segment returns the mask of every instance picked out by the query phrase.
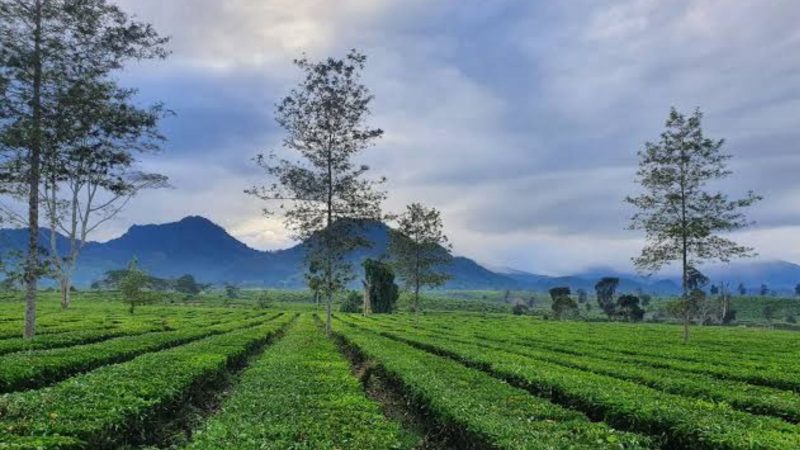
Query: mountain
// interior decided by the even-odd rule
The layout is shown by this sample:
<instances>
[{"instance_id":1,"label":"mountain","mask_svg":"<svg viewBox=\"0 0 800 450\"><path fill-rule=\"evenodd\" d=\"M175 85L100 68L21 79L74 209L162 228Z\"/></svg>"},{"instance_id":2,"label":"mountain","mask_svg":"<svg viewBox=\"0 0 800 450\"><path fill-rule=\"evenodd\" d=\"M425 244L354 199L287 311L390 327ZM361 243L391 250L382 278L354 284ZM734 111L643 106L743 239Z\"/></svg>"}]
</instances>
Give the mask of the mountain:
<instances>
[{"instance_id":1,"label":"mountain","mask_svg":"<svg viewBox=\"0 0 800 450\"><path fill-rule=\"evenodd\" d=\"M287 249L275 251L262 251L251 248L239 241L218 225L203 217L191 216L177 222L154 225L134 225L122 236L104 243L89 242L81 252L78 270L74 278L76 286L86 286L101 278L107 270L125 267L134 255L138 259L140 266L154 276L168 278L190 273L201 281L214 283L233 282L248 286L299 288L305 286L303 262L306 244L302 243ZM488 270L468 258L456 257L448 270L453 278L446 287L456 289L467 289L513 287L513 280ZM389 240L389 229L385 224L375 222L364 225L363 234L372 244L370 248L356 250L349 258L360 269L360 262L367 257L378 258L385 254ZM5 229L0 231L0 248L24 249L27 242L27 229ZM40 242L43 248L48 248L49 231L42 229ZM66 249L67 239L59 235L60 247Z\"/></svg>"},{"instance_id":2,"label":"mountain","mask_svg":"<svg viewBox=\"0 0 800 450\"><path fill-rule=\"evenodd\" d=\"M303 260L307 243L276 251L262 251L249 247L232 236L223 228L203 217L191 216L177 222L153 225L134 225L120 237L103 243L88 242L80 257L75 283L80 287L102 278L107 270L125 267L133 256L137 257L141 267L156 277L170 278L189 273L201 281L214 283L233 282L246 286L260 287L301 288L305 286ZM680 280L675 278L646 278L604 267L595 268L574 275L556 277L535 274L506 267L491 270L466 257L456 257L448 270L453 278L445 287L451 289L524 289L542 291L558 286L569 286L574 290L582 288L592 292L597 281L604 276L620 277L620 292L633 292L640 289L653 294L675 294L680 292ZM725 281L733 288L741 282L754 292L763 282L776 291L784 293L791 291L800 280L800 266L784 261L746 261L728 265L709 266L701 270L715 282ZM389 228L379 221L365 224L364 235L373 246L353 252L350 259L358 268L365 257L378 258L385 254L389 240ZM0 250L25 248L28 234L25 229L0 229ZM41 246L49 247L49 231L42 230ZM62 249L67 247L67 239L59 235L59 245Z\"/></svg>"}]
</instances>

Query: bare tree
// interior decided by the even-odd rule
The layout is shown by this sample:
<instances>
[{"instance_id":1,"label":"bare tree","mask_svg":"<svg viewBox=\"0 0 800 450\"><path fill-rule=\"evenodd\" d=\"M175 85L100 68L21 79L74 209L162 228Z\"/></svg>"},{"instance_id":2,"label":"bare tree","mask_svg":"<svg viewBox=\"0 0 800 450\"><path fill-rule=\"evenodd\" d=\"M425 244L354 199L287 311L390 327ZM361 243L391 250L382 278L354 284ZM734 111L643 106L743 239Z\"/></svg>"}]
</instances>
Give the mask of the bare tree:
<instances>
[{"instance_id":1,"label":"bare tree","mask_svg":"<svg viewBox=\"0 0 800 450\"><path fill-rule=\"evenodd\" d=\"M304 80L277 106L276 119L288 134L283 143L285 149L299 153L302 159L298 161L280 160L274 154L257 156L257 163L272 181L269 185L253 187L246 192L264 200L279 201L287 225L297 239L305 240L308 285L318 288L326 300L326 333L331 332L331 306L334 295L345 288L354 278L352 266L346 257L356 248L368 246L361 229L365 221L381 220L381 204L386 195L376 187L384 180L369 180L364 177L369 167L353 163L353 157L371 146L383 134L382 130L369 127L366 122L370 112L369 106L373 98L366 86L360 82L366 56L353 49L342 59L330 58L321 62L312 62L304 58L294 61L305 74ZM265 208L265 214L272 214L271 210Z\"/></svg>"}]
</instances>

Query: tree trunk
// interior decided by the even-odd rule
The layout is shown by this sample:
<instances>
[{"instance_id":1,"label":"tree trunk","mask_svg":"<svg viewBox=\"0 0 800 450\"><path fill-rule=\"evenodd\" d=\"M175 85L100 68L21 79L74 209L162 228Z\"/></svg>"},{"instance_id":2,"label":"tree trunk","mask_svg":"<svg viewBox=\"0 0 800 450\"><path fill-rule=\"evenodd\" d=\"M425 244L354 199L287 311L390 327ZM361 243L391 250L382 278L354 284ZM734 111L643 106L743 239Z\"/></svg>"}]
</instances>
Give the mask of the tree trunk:
<instances>
[{"instance_id":1,"label":"tree trunk","mask_svg":"<svg viewBox=\"0 0 800 450\"><path fill-rule=\"evenodd\" d=\"M327 295L326 310L326 329L325 327L326 334L329 338L331 336L332 326L332 294L330 291Z\"/></svg>"},{"instance_id":2,"label":"tree trunk","mask_svg":"<svg viewBox=\"0 0 800 450\"><path fill-rule=\"evenodd\" d=\"M414 297L415 298L414 303L414 310L415 314L418 314L420 309L419 304L419 295L420 287L418 282L415 286L415 290Z\"/></svg>"},{"instance_id":3,"label":"tree trunk","mask_svg":"<svg viewBox=\"0 0 800 450\"><path fill-rule=\"evenodd\" d=\"M71 300L71 281L70 277L66 275L62 275L59 281L61 292L61 306L64 311L69 308Z\"/></svg>"},{"instance_id":4,"label":"tree trunk","mask_svg":"<svg viewBox=\"0 0 800 450\"><path fill-rule=\"evenodd\" d=\"M369 286L367 282L363 282L364 289L363 294L363 314L365 317L370 315L371 311L371 303L369 291Z\"/></svg>"},{"instance_id":5,"label":"tree trunk","mask_svg":"<svg viewBox=\"0 0 800 450\"><path fill-rule=\"evenodd\" d=\"M40 164L42 145L42 113L41 109L42 65L41 45L42 41L42 0L37 0L34 6L34 36L33 89L31 102L33 118L33 139L30 151L29 196L28 201L29 205L28 226L29 235L27 260L25 270L26 294L25 321L23 336L27 339L31 339L35 336L36 328L36 306L39 271L38 241L39 233L38 219L39 213L39 198Z\"/></svg>"}]
</instances>

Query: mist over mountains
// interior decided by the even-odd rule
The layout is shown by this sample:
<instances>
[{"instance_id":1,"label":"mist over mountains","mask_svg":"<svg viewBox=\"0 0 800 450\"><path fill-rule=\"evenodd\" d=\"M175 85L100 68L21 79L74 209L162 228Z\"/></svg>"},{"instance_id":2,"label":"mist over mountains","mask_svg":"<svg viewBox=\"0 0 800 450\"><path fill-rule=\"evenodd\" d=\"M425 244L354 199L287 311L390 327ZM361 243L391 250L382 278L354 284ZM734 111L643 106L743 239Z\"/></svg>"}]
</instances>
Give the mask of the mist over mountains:
<instances>
[{"instance_id":1,"label":"mist over mountains","mask_svg":"<svg viewBox=\"0 0 800 450\"><path fill-rule=\"evenodd\" d=\"M202 282L217 283L231 282L248 287L304 288L303 267L304 243L278 251L263 251L251 248L230 235L225 229L203 217L191 216L176 222L154 225L134 225L122 236L104 243L89 242L81 254L75 280L76 287L85 287L104 276L106 271L125 267L132 257L137 256L140 266L155 276L169 278L189 273ZM456 257L447 270L453 278L445 287L449 289L526 289L542 291L555 286L568 286L574 289L582 288L591 291L598 278L611 275L620 277L620 291L635 291L640 289L653 294L671 294L679 291L679 282L674 279L644 278L633 274L617 273L609 269L596 269L569 276L553 277L506 268L491 270L466 257ZM800 266L784 261L749 261L722 266L708 266L703 271L715 282L725 281L733 288L741 282L754 291L764 282L770 289L789 293L800 280ZM354 252L350 258L357 265L367 257L378 258L385 254L389 238L389 228L384 224L375 221L364 226L364 234L372 243L372 247ZM2 229L0 233L0 249L23 249L27 238L27 229ZM47 247L48 231L42 231L42 246ZM67 240L60 236L59 245L66 249Z\"/></svg>"}]
</instances>

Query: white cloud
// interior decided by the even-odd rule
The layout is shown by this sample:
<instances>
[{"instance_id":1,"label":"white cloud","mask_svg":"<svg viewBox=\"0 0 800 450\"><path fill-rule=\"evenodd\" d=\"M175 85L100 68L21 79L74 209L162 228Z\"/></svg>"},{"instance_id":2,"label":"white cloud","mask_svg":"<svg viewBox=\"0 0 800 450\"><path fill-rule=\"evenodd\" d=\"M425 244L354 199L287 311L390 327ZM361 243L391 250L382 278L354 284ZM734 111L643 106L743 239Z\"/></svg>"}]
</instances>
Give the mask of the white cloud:
<instances>
[{"instance_id":1,"label":"white cloud","mask_svg":"<svg viewBox=\"0 0 800 450\"><path fill-rule=\"evenodd\" d=\"M280 140L271 120L271 107L299 76L290 61L305 51L314 57L337 55L351 47L363 48L370 57L365 80L376 95L372 124L386 129L385 138L362 158L373 166L374 174L389 176L389 208L396 210L412 200L440 207L457 252L494 264L550 273L567 273L595 265L626 267L641 245L640 235L623 231L629 212L621 200L632 191L637 151L645 140L657 139L670 104L686 110L700 105L705 113L708 135L727 138L738 177L723 186L737 194L751 187L767 197L751 214L761 225L740 237L760 248L763 256L800 260L789 248L800 248L800 233L793 234L800 198L796 156L800 133L800 58L800 6L795 1L745 2L640 0L536 2L438 2L387 0L224 0L124 0L120 3L174 37L172 59L131 73L131 78L147 81L146 92L179 106L172 126L174 155L158 160L179 189L143 195L107 235L129 223L171 220L187 214L203 214L217 221L250 244L262 248L278 248L291 242L277 220L260 217L260 204L240 191L259 178L247 159Z\"/></svg>"}]
</instances>

